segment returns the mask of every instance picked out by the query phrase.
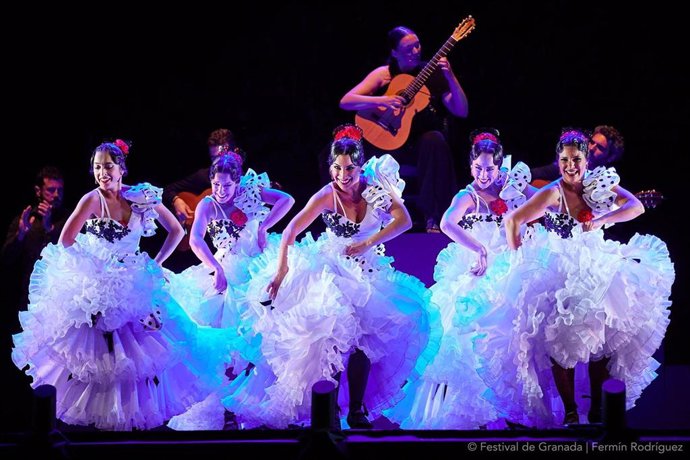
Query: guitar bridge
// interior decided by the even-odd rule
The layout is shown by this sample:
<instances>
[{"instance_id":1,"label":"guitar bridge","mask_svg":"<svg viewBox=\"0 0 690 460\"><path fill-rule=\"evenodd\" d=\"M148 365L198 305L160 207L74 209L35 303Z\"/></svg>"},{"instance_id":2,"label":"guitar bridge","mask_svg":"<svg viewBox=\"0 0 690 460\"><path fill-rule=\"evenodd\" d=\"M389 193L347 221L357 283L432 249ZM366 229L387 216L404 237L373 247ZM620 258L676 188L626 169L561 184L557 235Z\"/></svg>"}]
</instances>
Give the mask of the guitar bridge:
<instances>
[{"instance_id":1,"label":"guitar bridge","mask_svg":"<svg viewBox=\"0 0 690 460\"><path fill-rule=\"evenodd\" d=\"M384 129L394 135L397 135L398 129L389 125L381 120L377 120L376 123Z\"/></svg>"}]
</instances>

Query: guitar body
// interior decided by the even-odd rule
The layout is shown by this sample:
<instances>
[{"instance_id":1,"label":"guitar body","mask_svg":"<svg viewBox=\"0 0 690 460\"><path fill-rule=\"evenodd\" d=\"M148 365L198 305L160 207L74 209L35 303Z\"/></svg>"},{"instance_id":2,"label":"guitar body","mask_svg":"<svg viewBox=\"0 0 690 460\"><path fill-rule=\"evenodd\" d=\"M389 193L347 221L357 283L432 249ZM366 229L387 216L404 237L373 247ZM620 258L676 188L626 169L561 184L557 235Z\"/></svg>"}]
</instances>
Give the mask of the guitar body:
<instances>
[{"instance_id":1,"label":"guitar body","mask_svg":"<svg viewBox=\"0 0 690 460\"><path fill-rule=\"evenodd\" d=\"M181 192L176 195L181 199L193 210L195 210L199 202L205 197L211 195L213 189L209 188L197 195L190 192ZM178 245L176 250L181 251L189 251L191 248L189 242L189 236L194 218L189 218L182 223L182 225L185 231L185 235Z\"/></svg>"},{"instance_id":2,"label":"guitar body","mask_svg":"<svg viewBox=\"0 0 690 460\"><path fill-rule=\"evenodd\" d=\"M541 188L553 181L550 181L542 179L534 179L533 181L532 179L531 185L537 188Z\"/></svg>"},{"instance_id":3,"label":"guitar body","mask_svg":"<svg viewBox=\"0 0 690 460\"><path fill-rule=\"evenodd\" d=\"M407 140L409 136L413 118L417 113L426 108L430 100L430 93L427 87L423 85L407 106L400 109L374 109L358 111L354 121L362 129L364 138L373 145L383 150L394 150L402 146ZM416 78L406 74L399 74L392 79L385 94L390 95L401 94L409 84Z\"/></svg>"}]
</instances>

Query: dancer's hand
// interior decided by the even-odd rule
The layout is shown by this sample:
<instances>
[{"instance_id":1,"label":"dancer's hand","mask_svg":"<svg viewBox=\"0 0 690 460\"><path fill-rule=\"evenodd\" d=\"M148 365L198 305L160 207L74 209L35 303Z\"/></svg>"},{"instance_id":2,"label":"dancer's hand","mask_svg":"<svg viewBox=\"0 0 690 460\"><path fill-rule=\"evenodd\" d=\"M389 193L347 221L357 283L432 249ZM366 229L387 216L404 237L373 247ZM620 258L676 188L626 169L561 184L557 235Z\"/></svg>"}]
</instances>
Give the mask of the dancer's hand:
<instances>
[{"instance_id":1,"label":"dancer's hand","mask_svg":"<svg viewBox=\"0 0 690 460\"><path fill-rule=\"evenodd\" d=\"M371 246L366 241L362 241L350 245L346 247L344 253L348 256L357 256L361 255L367 251Z\"/></svg>"},{"instance_id":2,"label":"dancer's hand","mask_svg":"<svg viewBox=\"0 0 690 460\"><path fill-rule=\"evenodd\" d=\"M482 246L478 252L477 262L470 268L470 273L476 276L482 276L486 272L487 264L487 254L486 249Z\"/></svg>"},{"instance_id":3,"label":"dancer's hand","mask_svg":"<svg viewBox=\"0 0 690 460\"><path fill-rule=\"evenodd\" d=\"M227 280L223 268L215 270L213 277L214 289L219 293L224 293L227 288Z\"/></svg>"},{"instance_id":4,"label":"dancer's hand","mask_svg":"<svg viewBox=\"0 0 690 460\"><path fill-rule=\"evenodd\" d=\"M582 226L583 232L586 232L596 230L602 227L603 224L599 222L595 219L587 221L583 222L582 221Z\"/></svg>"},{"instance_id":5,"label":"dancer's hand","mask_svg":"<svg viewBox=\"0 0 690 460\"><path fill-rule=\"evenodd\" d=\"M263 252L267 245L267 234L266 230L261 227L258 228L257 237L257 243L259 248L261 252Z\"/></svg>"},{"instance_id":6,"label":"dancer's hand","mask_svg":"<svg viewBox=\"0 0 690 460\"><path fill-rule=\"evenodd\" d=\"M288 267L279 266L278 270L272 281L269 284L266 289L271 300L275 300L279 289L288 271Z\"/></svg>"}]
</instances>

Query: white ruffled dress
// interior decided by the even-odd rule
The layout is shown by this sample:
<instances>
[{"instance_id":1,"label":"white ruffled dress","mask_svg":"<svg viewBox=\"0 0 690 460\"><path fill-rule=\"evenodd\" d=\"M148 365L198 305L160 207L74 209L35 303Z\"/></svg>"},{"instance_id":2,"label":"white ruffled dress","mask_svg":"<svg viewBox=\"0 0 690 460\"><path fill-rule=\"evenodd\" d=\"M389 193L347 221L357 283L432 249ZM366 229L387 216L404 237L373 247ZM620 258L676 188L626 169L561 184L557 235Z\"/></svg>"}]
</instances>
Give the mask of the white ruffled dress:
<instances>
[{"instance_id":1,"label":"white ruffled dress","mask_svg":"<svg viewBox=\"0 0 690 460\"><path fill-rule=\"evenodd\" d=\"M398 175L398 165L389 154L369 160L362 168L367 185L362 195L367 203L366 215L361 222L354 222L342 214L343 207L333 190L333 211L322 214L328 229L315 241L309 234L289 249L289 270L272 305L264 306L265 289L276 273L278 255L266 253L255 260L248 296L259 317L255 325L256 332L262 335L261 349L266 362L257 364L256 373L263 376L224 401L227 408L234 411L245 428L262 425L282 429L291 424L309 424L312 385L321 379L337 383L334 376L346 368L349 353L356 349L362 350L372 362L364 403L373 417L402 397L401 388L419 375L438 349L440 330L438 311L430 303L430 293L417 278L397 271L390 266L391 258L385 256L382 244L357 257L344 256L346 246L368 239L392 219L389 210L393 194L400 195L404 186ZM347 378L344 374L340 380L339 401L341 407L348 408Z\"/></svg>"},{"instance_id":2,"label":"white ruffled dress","mask_svg":"<svg viewBox=\"0 0 690 460\"><path fill-rule=\"evenodd\" d=\"M604 239L603 230L584 232L578 221L571 216L560 188L561 204L557 212L547 211L543 225L537 225L528 230L520 249L513 254L510 289L514 293L517 312L513 334L515 358L517 372L513 380L522 391L521 402L525 414L542 426L557 425L563 417L563 410L551 374L551 358L564 368L574 368L577 364L608 357L610 375L625 382L628 409L633 407L643 390L655 377L659 364L652 356L660 345L669 323L670 294L675 274L666 244L655 236L635 234L626 244ZM585 178L583 197L595 216L609 212L614 204L616 194L611 190L621 180L613 168L598 167ZM576 383L579 410L585 410L578 389L583 386Z\"/></svg>"},{"instance_id":3,"label":"white ruffled dress","mask_svg":"<svg viewBox=\"0 0 690 460\"><path fill-rule=\"evenodd\" d=\"M215 328L222 328L228 332L228 347L232 350L224 365L240 378L231 383L226 381L204 401L196 404L188 411L171 419L167 426L177 430L221 430L225 422L225 410L220 400L247 382L241 381L248 377L256 379L256 373L247 369L249 363L261 363L260 335L255 334L253 324L256 318L253 309L248 307L246 291L253 274L249 268L253 259L261 254L257 239L259 225L270 211L261 198L261 190L271 185L266 173L258 174L250 168L240 180L239 191L233 202L236 208L228 217L211 195L204 198L212 203L223 218L210 220L207 229L216 250L214 257L222 264L227 281L227 290L221 295L214 290L212 272L203 264L193 266L178 274L170 274L171 294L197 323ZM268 235L266 252L275 255L279 249L280 235L272 233Z\"/></svg>"},{"instance_id":4,"label":"white ruffled dress","mask_svg":"<svg viewBox=\"0 0 690 460\"><path fill-rule=\"evenodd\" d=\"M49 384L57 388L56 416L68 424L91 425L104 430L150 429L161 425L172 416L181 412L209 393L197 378L203 372L214 373L209 369L221 358L214 355L214 337L199 336L196 326L169 296L162 268L138 248L140 237L153 235L156 226L154 205L160 203L162 190L144 182L121 193L130 202L133 214L126 225L111 218L105 200L98 190L101 201L101 216L87 220L84 233L79 234L71 247L50 244L43 250L41 259L36 263L30 282L28 311L19 312L23 331L14 336L13 362L21 369L28 365L27 374L33 377L32 387Z\"/></svg>"},{"instance_id":5,"label":"white ruffled dress","mask_svg":"<svg viewBox=\"0 0 690 460\"><path fill-rule=\"evenodd\" d=\"M507 303L505 288L510 265L504 228L502 224L503 214L525 202L524 190L531 179L531 172L526 164L519 161L509 173L497 200L487 203L470 184L464 189L474 198L474 211L463 216L458 224L484 245L487 252L487 271L481 276L473 275L470 271L477 258L477 254L454 241L439 253L434 271L435 284L431 287L433 303L440 307L444 332L439 352L415 386L407 386L407 397L393 410L387 413L391 419L398 421L404 429L477 429L507 414L498 411L495 396L484 381L494 369L495 363L510 359L507 348L510 338L514 313Z\"/></svg>"}]
</instances>

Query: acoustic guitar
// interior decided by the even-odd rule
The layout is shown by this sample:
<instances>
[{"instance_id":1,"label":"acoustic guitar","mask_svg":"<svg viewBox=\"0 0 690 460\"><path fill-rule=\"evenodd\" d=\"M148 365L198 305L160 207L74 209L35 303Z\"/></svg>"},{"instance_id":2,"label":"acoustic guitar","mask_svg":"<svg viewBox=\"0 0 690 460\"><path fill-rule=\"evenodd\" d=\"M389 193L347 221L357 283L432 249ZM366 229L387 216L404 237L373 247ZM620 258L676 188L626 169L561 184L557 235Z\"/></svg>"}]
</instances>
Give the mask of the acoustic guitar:
<instances>
[{"instance_id":1,"label":"acoustic guitar","mask_svg":"<svg viewBox=\"0 0 690 460\"><path fill-rule=\"evenodd\" d=\"M209 188L198 194L199 195L189 192L181 192L177 194L178 198L183 200L193 212L201 200L205 197L211 195L213 189ZM193 221L193 216L181 223L185 231L184 237L177 246L176 250L181 251L189 251L191 248L189 242L189 236Z\"/></svg>"},{"instance_id":2,"label":"acoustic guitar","mask_svg":"<svg viewBox=\"0 0 690 460\"><path fill-rule=\"evenodd\" d=\"M645 208L652 209L656 207L664 198L663 193L659 192L654 189L645 190L635 193L635 196L641 201Z\"/></svg>"},{"instance_id":3,"label":"acoustic guitar","mask_svg":"<svg viewBox=\"0 0 690 460\"><path fill-rule=\"evenodd\" d=\"M416 77L406 74L397 75L391 80L385 95L401 95L407 103L401 109L377 108L358 111L355 117L355 123L362 129L364 138L376 147L385 150L393 150L402 146L408 139L413 118L416 114L424 109L429 103L431 94L425 84L431 74L436 70L439 60L444 57L450 52L457 42L466 37L475 27L475 19L468 15L456 28L453 33L439 50L420 72Z\"/></svg>"}]
</instances>

